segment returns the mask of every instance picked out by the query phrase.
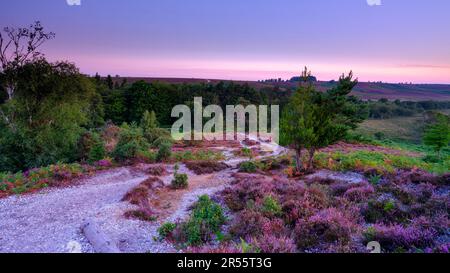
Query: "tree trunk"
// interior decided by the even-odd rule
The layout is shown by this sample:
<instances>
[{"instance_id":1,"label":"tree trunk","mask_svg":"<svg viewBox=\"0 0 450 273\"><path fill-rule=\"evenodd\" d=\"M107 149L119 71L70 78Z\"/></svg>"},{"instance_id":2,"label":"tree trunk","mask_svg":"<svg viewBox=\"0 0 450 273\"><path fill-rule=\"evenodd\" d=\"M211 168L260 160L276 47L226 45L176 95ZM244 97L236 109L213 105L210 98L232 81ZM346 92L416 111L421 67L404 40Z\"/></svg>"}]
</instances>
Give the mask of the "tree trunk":
<instances>
[{"instance_id":1,"label":"tree trunk","mask_svg":"<svg viewBox=\"0 0 450 273\"><path fill-rule=\"evenodd\" d=\"M313 169L314 165L313 167L314 161L314 157L316 150L315 148L310 148L309 150L309 154L308 169L309 171Z\"/></svg>"},{"instance_id":2,"label":"tree trunk","mask_svg":"<svg viewBox=\"0 0 450 273\"><path fill-rule=\"evenodd\" d=\"M301 172L303 167L302 164L302 148L300 147L296 147L295 149L296 155L295 159L296 163L296 168L297 172Z\"/></svg>"}]
</instances>

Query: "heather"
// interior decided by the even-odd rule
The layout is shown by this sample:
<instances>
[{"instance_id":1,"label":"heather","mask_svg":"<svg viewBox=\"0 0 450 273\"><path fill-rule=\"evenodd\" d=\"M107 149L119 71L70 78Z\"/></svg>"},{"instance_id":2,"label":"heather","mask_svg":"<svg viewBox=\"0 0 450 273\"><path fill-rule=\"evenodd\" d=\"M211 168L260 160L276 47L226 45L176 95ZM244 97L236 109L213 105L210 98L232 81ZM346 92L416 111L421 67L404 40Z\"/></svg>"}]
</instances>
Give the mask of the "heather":
<instances>
[{"instance_id":1,"label":"heather","mask_svg":"<svg viewBox=\"0 0 450 273\"><path fill-rule=\"evenodd\" d=\"M230 216L224 224L221 239L213 244L211 235L207 240L196 240L196 244L199 248L188 248L188 253L193 251L213 253L244 252L244 247L248 252L274 253L312 252L316 253L345 252L367 252L366 248L367 242L376 241L381 244L383 252L445 252L447 248L449 226L448 215L449 194L448 175L439 176L416 170L398 171L394 174L380 176L378 183L354 183L342 181L311 179L307 177L287 178L264 174L238 173L234 175L234 181L217 196L218 202L223 204L229 211ZM183 223L185 229L189 230Z\"/></svg>"},{"instance_id":2,"label":"heather","mask_svg":"<svg viewBox=\"0 0 450 273\"><path fill-rule=\"evenodd\" d=\"M167 239L171 240L180 246L197 246L209 242L215 236L219 235L222 225L225 223L226 219L224 215L222 207L217 203L211 200L208 196L204 195L204 196L199 197L198 201L193 205L191 216L186 222L168 223L164 224L158 229L161 239Z\"/></svg>"},{"instance_id":3,"label":"heather","mask_svg":"<svg viewBox=\"0 0 450 273\"><path fill-rule=\"evenodd\" d=\"M78 164L58 164L54 165L51 165L47 167L31 169L25 172L21 172L13 174L11 173L0 173L0 197L7 196L11 194L18 194L35 191L41 189L49 187L66 185L76 179L94 170L97 167L85 166ZM104 162L98 162L99 169L104 164Z\"/></svg>"}]
</instances>

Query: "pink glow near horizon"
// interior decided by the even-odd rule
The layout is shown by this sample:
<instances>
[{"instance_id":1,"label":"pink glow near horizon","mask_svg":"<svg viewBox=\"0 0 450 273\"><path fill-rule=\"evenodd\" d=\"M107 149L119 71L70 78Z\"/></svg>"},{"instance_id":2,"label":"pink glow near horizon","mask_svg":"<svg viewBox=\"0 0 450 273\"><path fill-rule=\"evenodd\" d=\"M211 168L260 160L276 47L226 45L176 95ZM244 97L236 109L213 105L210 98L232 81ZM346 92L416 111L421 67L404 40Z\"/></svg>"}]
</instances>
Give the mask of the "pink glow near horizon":
<instances>
[{"instance_id":1,"label":"pink glow near horizon","mask_svg":"<svg viewBox=\"0 0 450 273\"><path fill-rule=\"evenodd\" d=\"M134 77L194 78L236 80L247 80L254 81L275 78L288 79L299 74L306 64L318 79L324 81L336 79L343 73L348 73L351 69L360 81L382 81L395 83L402 82L425 83L450 83L450 66L414 65L402 65L379 62L377 64L367 65L360 63L324 63L311 60L295 63L290 62L262 61L261 62L252 60L247 61L186 59L151 58L125 57L93 55L94 56L71 56L71 60L79 66L82 73L91 74L99 73L103 75L107 74ZM55 60L64 58L60 56L48 56Z\"/></svg>"}]
</instances>

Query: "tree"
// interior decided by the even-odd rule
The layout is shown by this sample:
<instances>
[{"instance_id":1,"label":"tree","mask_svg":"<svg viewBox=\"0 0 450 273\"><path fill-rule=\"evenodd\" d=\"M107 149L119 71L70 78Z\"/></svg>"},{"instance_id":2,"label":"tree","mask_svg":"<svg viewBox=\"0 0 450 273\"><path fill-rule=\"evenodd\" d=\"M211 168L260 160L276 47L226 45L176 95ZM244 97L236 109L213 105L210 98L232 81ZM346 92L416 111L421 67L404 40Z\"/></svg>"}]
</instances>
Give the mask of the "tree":
<instances>
[{"instance_id":1,"label":"tree","mask_svg":"<svg viewBox=\"0 0 450 273\"><path fill-rule=\"evenodd\" d=\"M423 140L425 145L432 147L434 151L438 153L438 157L440 158L442 149L449 146L450 140L450 117L446 115L438 113L436 117L436 122L428 127L425 132Z\"/></svg>"},{"instance_id":2,"label":"tree","mask_svg":"<svg viewBox=\"0 0 450 273\"><path fill-rule=\"evenodd\" d=\"M306 68L302 74L300 85L285 108L281 122L281 140L283 144L289 145L296 151L296 166L298 173L303 169L302 154L302 149L307 149L309 156L305 169L312 169L314 156L317 149L330 145L344 138L349 130L356 128L356 125L364 120L366 113L363 109L362 104L356 97L349 95L354 86L357 84L357 80L353 80L353 74L351 73L347 76L341 76L337 86L324 93L316 91L314 86L310 79L311 74Z\"/></svg>"},{"instance_id":3,"label":"tree","mask_svg":"<svg viewBox=\"0 0 450 273\"><path fill-rule=\"evenodd\" d=\"M38 21L26 28L17 28L4 27L4 34L0 33L0 59L1 67L0 72L4 75L3 80L4 78L3 84L6 88L8 99L13 99L17 82L16 75L17 68L42 56L37 50L44 42L54 37L54 33L45 33L41 25Z\"/></svg>"},{"instance_id":4,"label":"tree","mask_svg":"<svg viewBox=\"0 0 450 273\"><path fill-rule=\"evenodd\" d=\"M303 169L302 156L302 151L306 148L311 148L317 140L315 129L316 124L323 123L319 121L319 113L324 112L320 105L316 102L320 94L315 89L313 85L308 80L310 73L305 69L302 75L302 80L298 89L294 94L285 109L283 115L281 122L281 142L290 146L295 150L296 169L299 173Z\"/></svg>"},{"instance_id":5,"label":"tree","mask_svg":"<svg viewBox=\"0 0 450 273\"><path fill-rule=\"evenodd\" d=\"M19 68L44 56L38 50L40 46L48 40L53 39L56 35L52 32L46 32L38 20L27 28L17 28L6 27L3 29L4 33L0 32L0 94L0 102L4 103L5 102L13 99L16 92L18 81L18 72ZM0 117L7 126L14 130L16 130L12 121L13 116L7 114L0 108Z\"/></svg>"},{"instance_id":6,"label":"tree","mask_svg":"<svg viewBox=\"0 0 450 273\"><path fill-rule=\"evenodd\" d=\"M108 75L106 79L106 85L108 86L109 90L112 90L114 87L114 83L112 79L111 75Z\"/></svg>"},{"instance_id":7,"label":"tree","mask_svg":"<svg viewBox=\"0 0 450 273\"><path fill-rule=\"evenodd\" d=\"M155 112L153 111L149 112L147 109L144 113L140 123L140 125L143 130L144 134L145 134L158 127L158 124Z\"/></svg>"},{"instance_id":8,"label":"tree","mask_svg":"<svg viewBox=\"0 0 450 273\"><path fill-rule=\"evenodd\" d=\"M95 87L91 80L80 74L77 68L72 64L63 62L51 63L42 58L17 68L16 74L17 84L15 90L14 97L0 106L1 111L8 117L8 121L2 120L3 128L0 133L2 141L0 146L9 147L8 153L15 158L21 158L13 164L20 169L48 165L59 161L66 162L75 160L78 154L76 151L78 140L83 131L83 127L89 123L92 99L96 95ZM15 156L16 152L21 154Z\"/></svg>"}]
</instances>

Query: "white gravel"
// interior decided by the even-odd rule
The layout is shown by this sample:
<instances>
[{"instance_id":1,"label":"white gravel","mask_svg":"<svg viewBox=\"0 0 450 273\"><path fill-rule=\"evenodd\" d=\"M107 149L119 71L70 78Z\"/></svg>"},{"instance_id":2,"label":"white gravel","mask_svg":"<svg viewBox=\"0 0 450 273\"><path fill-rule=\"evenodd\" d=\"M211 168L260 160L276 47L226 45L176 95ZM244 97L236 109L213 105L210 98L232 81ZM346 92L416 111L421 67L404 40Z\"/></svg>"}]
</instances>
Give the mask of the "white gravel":
<instances>
[{"instance_id":1,"label":"white gravel","mask_svg":"<svg viewBox=\"0 0 450 273\"><path fill-rule=\"evenodd\" d=\"M120 201L127 192L145 180L147 176L141 173L134 173L125 167L100 173L93 177L85 180L82 185L61 189L49 189L34 195L14 196L0 200L0 253L53 253L70 252L69 247L77 243L81 244L81 252L93 252L92 248L81 233L80 228L85 219L91 218L96 220L103 231L117 243L122 252L172 252L173 250L170 246L155 242L152 238L157 235L156 230L159 224L123 219L123 213L134 206Z\"/></svg>"}]
</instances>

